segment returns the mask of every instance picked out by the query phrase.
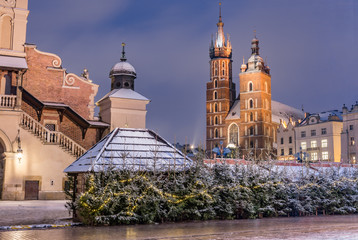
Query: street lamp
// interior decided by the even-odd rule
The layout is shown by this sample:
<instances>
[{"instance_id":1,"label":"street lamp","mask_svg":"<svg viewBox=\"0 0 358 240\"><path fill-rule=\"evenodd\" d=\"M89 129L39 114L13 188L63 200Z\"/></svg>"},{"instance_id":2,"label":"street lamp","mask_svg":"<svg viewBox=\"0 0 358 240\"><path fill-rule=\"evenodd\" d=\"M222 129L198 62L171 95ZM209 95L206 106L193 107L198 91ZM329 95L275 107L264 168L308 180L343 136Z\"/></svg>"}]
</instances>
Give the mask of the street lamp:
<instances>
[{"instance_id":1,"label":"street lamp","mask_svg":"<svg viewBox=\"0 0 358 240\"><path fill-rule=\"evenodd\" d=\"M20 164L21 162L21 160L23 156L23 150L21 148L21 143L20 134L20 130L18 130L17 140L16 138L18 145L18 147L16 156L19 162Z\"/></svg>"}]
</instances>

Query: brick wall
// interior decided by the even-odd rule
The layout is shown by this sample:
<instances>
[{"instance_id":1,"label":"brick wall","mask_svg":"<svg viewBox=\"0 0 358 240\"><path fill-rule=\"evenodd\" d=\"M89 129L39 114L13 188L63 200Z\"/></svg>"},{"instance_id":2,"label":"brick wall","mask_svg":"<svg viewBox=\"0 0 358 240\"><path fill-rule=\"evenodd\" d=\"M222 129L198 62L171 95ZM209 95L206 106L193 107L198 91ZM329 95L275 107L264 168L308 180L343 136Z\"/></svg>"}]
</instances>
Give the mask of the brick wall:
<instances>
[{"instance_id":1,"label":"brick wall","mask_svg":"<svg viewBox=\"0 0 358 240\"><path fill-rule=\"evenodd\" d=\"M34 96L41 101L54 102L59 102L67 104L85 119L93 119L94 99L95 95L97 94L98 86L85 79L81 78L74 74L67 74L60 64L61 64L61 59L55 55L47 53L43 53L35 49L35 46L30 45L25 47L27 64L28 64L28 69L24 76L23 83L23 87Z\"/></svg>"}]
</instances>

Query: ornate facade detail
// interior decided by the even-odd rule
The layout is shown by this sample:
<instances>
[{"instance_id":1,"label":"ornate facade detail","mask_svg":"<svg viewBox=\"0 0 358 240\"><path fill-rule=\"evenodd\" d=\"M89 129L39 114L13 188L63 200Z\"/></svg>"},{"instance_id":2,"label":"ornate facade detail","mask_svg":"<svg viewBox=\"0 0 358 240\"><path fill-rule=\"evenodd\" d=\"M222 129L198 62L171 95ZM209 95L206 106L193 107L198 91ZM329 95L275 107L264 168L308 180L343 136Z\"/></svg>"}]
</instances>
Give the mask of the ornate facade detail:
<instances>
[{"instance_id":1,"label":"ornate facade detail","mask_svg":"<svg viewBox=\"0 0 358 240\"><path fill-rule=\"evenodd\" d=\"M16 3L16 0L0 0L0 5L5 5L7 7L15 7Z\"/></svg>"},{"instance_id":2,"label":"ornate facade detail","mask_svg":"<svg viewBox=\"0 0 358 240\"><path fill-rule=\"evenodd\" d=\"M62 62L62 60L58 55L50 53L45 52L38 50L35 46L34 50L38 53L49 56L54 57L53 61L52 59L52 66L49 67L60 68L61 68Z\"/></svg>"}]
</instances>

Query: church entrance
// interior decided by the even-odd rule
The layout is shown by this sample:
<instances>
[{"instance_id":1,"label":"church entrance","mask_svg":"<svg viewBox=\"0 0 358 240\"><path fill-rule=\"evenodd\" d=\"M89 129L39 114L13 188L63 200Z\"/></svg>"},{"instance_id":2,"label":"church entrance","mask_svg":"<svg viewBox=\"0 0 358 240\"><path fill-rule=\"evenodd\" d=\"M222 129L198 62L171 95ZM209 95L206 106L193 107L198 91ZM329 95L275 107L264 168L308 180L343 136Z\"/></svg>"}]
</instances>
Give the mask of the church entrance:
<instances>
[{"instance_id":1,"label":"church entrance","mask_svg":"<svg viewBox=\"0 0 358 240\"><path fill-rule=\"evenodd\" d=\"M25 200L38 200L39 190L39 181L25 181Z\"/></svg>"},{"instance_id":2,"label":"church entrance","mask_svg":"<svg viewBox=\"0 0 358 240\"><path fill-rule=\"evenodd\" d=\"M1 142L1 138L0 140L0 199L2 199L2 195L4 179L5 169L5 153L4 155L5 149L2 143Z\"/></svg>"}]
</instances>

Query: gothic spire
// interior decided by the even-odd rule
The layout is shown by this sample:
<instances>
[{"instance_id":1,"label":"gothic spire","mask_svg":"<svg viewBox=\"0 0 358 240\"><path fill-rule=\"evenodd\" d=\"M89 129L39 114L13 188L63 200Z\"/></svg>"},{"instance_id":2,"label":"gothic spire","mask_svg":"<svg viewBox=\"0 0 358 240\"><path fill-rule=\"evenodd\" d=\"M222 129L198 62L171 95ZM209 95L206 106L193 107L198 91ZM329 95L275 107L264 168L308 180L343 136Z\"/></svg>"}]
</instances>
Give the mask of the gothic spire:
<instances>
[{"instance_id":1,"label":"gothic spire","mask_svg":"<svg viewBox=\"0 0 358 240\"><path fill-rule=\"evenodd\" d=\"M222 22L221 9L221 1L219 4L219 20L217 24L218 29L216 41L216 47L223 47L225 44L225 37L223 29L224 23Z\"/></svg>"}]
</instances>

